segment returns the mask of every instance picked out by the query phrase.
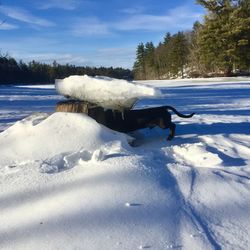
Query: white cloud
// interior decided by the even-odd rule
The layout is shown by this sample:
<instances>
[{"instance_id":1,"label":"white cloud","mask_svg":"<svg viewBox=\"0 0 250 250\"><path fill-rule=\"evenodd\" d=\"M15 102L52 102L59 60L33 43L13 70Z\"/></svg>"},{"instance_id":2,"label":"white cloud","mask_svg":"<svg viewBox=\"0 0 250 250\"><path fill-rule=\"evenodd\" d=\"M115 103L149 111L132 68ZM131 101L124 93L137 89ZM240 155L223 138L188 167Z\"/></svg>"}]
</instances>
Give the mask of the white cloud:
<instances>
[{"instance_id":1,"label":"white cloud","mask_svg":"<svg viewBox=\"0 0 250 250\"><path fill-rule=\"evenodd\" d=\"M130 15L119 21L107 22L103 22L96 17L90 18L86 18L78 19L73 28L72 29L74 35L79 36L101 36L114 34L114 31L129 31L133 30L150 31L167 31L188 29L192 28L194 22L200 19L202 15L201 13L194 11L188 7L183 6L167 11L169 12L165 15L134 14L138 11L142 11L142 9L126 9L120 10Z\"/></svg>"},{"instance_id":2,"label":"white cloud","mask_svg":"<svg viewBox=\"0 0 250 250\"><path fill-rule=\"evenodd\" d=\"M90 18L86 18L78 19L72 29L74 35L82 37L87 36L101 36L110 35L115 33L115 31L131 31L135 30L140 31L165 31L175 32L178 30L183 30L192 28L193 24L196 20L200 20L203 14L193 10L186 6L184 6L169 10L165 15L136 14L136 12L140 12L144 10L142 8L136 9L137 8L126 9L120 10L130 15L125 18L124 17L119 21L107 22L103 22L96 17Z\"/></svg>"},{"instance_id":3,"label":"white cloud","mask_svg":"<svg viewBox=\"0 0 250 250\"><path fill-rule=\"evenodd\" d=\"M4 22L0 24L0 30L11 30L19 28L18 27L18 26Z\"/></svg>"},{"instance_id":4,"label":"white cloud","mask_svg":"<svg viewBox=\"0 0 250 250\"><path fill-rule=\"evenodd\" d=\"M13 57L17 60L22 60L25 62L29 62L33 60L45 63L51 64L55 60L62 65L67 63L79 66L93 66L100 67L98 66L112 67L110 66L117 67L132 68L133 63L135 58L135 46L131 47L119 47L109 48L93 49L78 53L69 51L65 53L66 52L53 52L53 47L48 48L43 50L36 53L33 52L35 46L43 47L39 45L46 43L46 40L40 40L32 41L28 39L27 40L17 41L13 41L9 43L0 41L0 46L3 50L2 51L8 54ZM21 44L27 44L24 48ZM6 49L8 46L8 50Z\"/></svg>"},{"instance_id":5,"label":"white cloud","mask_svg":"<svg viewBox=\"0 0 250 250\"><path fill-rule=\"evenodd\" d=\"M128 50L120 48L118 49L109 49L93 50L88 53L77 54L71 53L39 53L17 52L13 52L9 54L18 60L22 60L25 62L29 62L33 60L44 63L52 64L55 59L59 64L70 64L78 66L89 66L98 67L102 66L107 67L118 67L131 68L134 60L134 55L135 51L128 54Z\"/></svg>"},{"instance_id":6,"label":"white cloud","mask_svg":"<svg viewBox=\"0 0 250 250\"><path fill-rule=\"evenodd\" d=\"M103 22L99 21L97 18L93 17L94 18L84 18L78 19L72 29L72 33L76 36L84 37L85 36L99 36L108 35L112 33L109 30L108 25Z\"/></svg>"},{"instance_id":7,"label":"white cloud","mask_svg":"<svg viewBox=\"0 0 250 250\"><path fill-rule=\"evenodd\" d=\"M139 6L141 7L134 7L122 9L119 11L126 14L130 14L130 15L142 13L145 9L146 8Z\"/></svg>"},{"instance_id":8,"label":"white cloud","mask_svg":"<svg viewBox=\"0 0 250 250\"><path fill-rule=\"evenodd\" d=\"M50 52L44 53L31 53L17 52L13 52L12 54L16 59L21 60L21 59L25 62L29 62L33 60L43 63L45 63L52 64L54 60L61 64L67 64L82 65L86 64L87 60L81 55L77 55L69 53L48 53Z\"/></svg>"},{"instance_id":9,"label":"white cloud","mask_svg":"<svg viewBox=\"0 0 250 250\"><path fill-rule=\"evenodd\" d=\"M77 6L79 3L79 1L75 0L46 0L48 1L40 2L39 4L39 8L42 9L48 9L55 8L67 10L74 10Z\"/></svg>"},{"instance_id":10,"label":"white cloud","mask_svg":"<svg viewBox=\"0 0 250 250\"><path fill-rule=\"evenodd\" d=\"M200 19L202 14L194 11L185 6L174 9L170 10L166 15L154 15L144 14L134 15L121 21L116 23L113 27L118 30L128 31L129 30L137 30L160 31L164 31L175 28L180 29L191 28L195 20Z\"/></svg>"},{"instance_id":11,"label":"white cloud","mask_svg":"<svg viewBox=\"0 0 250 250\"><path fill-rule=\"evenodd\" d=\"M49 27L54 26L56 25L52 22L42 18L37 17L33 15L24 9L20 8L16 8L7 6L0 6L0 12L9 17L16 20L30 24L45 27Z\"/></svg>"}]
</instances>

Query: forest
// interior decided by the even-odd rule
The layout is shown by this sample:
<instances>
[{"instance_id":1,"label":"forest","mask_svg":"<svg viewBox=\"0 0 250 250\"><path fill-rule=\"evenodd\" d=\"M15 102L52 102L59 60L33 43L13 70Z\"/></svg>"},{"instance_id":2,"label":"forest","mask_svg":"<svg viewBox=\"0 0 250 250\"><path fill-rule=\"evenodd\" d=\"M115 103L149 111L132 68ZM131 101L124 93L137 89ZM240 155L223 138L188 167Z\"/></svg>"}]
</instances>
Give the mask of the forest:
<instances>
[{"instance_id":1,"label":"forest","mask_svg":"<svg viewBox=\"0 0 250 250\"><path fill-rule=\"evenodd\" d=\"M108 67L89 67L77 66L68 64L64 65L58 64L55 60L51 65L34 61L27 63L20 61L18 62L13 58L7 55L0 55L0 84L4 84L23 83L27 84L42 83L54 83L55 79L61 79L67 77L71 75L82 75L86 74L90 76L100 75L112 77L122 79L132 79L132 72L128 69Z\"/></svg>"},{"instance_id":2,"label":"forest","mask_svg":"<svg viewBox=\"0 0 250 250\"><path fill-rule=\"evenodd\" d=\"M141 43L138 46L136 52L136 60L133 67L134 78L138 80L153 79L165 79L191 77L208 77L219 76L250 75L250 0L197 0L196 2L204 7L207 11L202 22L195 22L191 31L180 31L174 34L167 32L162 42L155 46L153 42Z\"/></svg>"}]
</instances>

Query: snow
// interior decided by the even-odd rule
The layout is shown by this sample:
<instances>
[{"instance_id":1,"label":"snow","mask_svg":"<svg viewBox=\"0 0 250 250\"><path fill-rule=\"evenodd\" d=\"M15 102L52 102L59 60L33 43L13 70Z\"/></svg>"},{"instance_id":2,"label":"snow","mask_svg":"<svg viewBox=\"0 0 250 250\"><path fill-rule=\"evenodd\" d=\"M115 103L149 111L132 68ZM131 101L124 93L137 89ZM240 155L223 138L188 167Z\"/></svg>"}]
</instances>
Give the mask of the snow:
<instances>
[{"instance_id":1,"label":"snow","mask_svg":"<svg viewBox=\"0 0 250 250\"><path fill-rule=\"evenodd\" d=\"M140 100L137 107L161 105L172 105L182 112L198 112L191 119L181 119L173 114L173 119L177 126L176 136L172 142L166 141L167 132L160 129L144 129L133 134L137 139L139 147L131 147L128 143L130 136L110 130L83 114L61 113L52 113L55 102L60 99L51 88L42 89L10 86L0 87L1 102L0 125L4 130L0 135L0 249L171 249L248 249L250 244L250 129L250 79L214 79L212 83L207 80L147 81L146 85L158 86L163 94L161 98Z\"/></svg>"},{"instance_id":2,"label":"snow","mask_svg":"<svg viewBox=\"0 0 250 250\"><path fill-rule=\"evenodd\" d=\"M143 85L138 83L136 84L125 80L121 80L108 77L100 76L91 77L86 75L82 76L74 75L61 80L57 79L56 82L56 88L59 94L73 98L93 103L98 104L104 107L114 109L121 109L128 108L132 107L135 101L139 98L146 96L159 96L161 91L157 91L155 88Z\"/></svg>"},{"instance_id":3,"label":"snow","mask_svg":"<svg viewBox=\"0 0 250 250\"><path fill-rule=\"evenodd\" d=\"M24 86L14 85L12 86L4 85L0 87L0 132L4 130L10 126L15 122L32 114L35 112L52 112L55 110L55 106L58 101L63 99L63 97L57 95L55 91L55 85L30 85Z\"/></svg>"},{"instance_id":4,"label":"snow","mask_svg":"<svg viewBox=\"0 0 250 250\"><path fill-rule=\"evenodd\" d=\"M86 115L82 115L69 113L55 113L49 116L46 114L39 113L30 116L22 121L17 122L11 127L0 134L0 148L2 148L1 152L0 161L2 165L11 166L18 165L19 162L31 162L35 160L40 160L46 162L46 158L50 158L56 156L56 161L62 160L57 157L65 161L65 165L69 165L68 160L73 156L68 152L77 152L77 156L79 159L87 157L87 152L95 150L100 146L111 141L127 142L126 134L120 134L101 126L97 122ZM9 148L15 148L15 156L13 159L13 151ZM66 157L58 156L58 154L68 155ZM68 131L74 131L74 133L68 133ZM39 147L34 147L34 145L39 145Z\"/></svg>"},{"instance_id":5,"label":"snow","mask_svg":"<svg viewBox=\"0 0 250 250\"><path fill-rule=\"evenodd\" d=\"M18 85L19 88L30 88L35 89L33 88L40 89L54 89L55 87L55 85L53 84L44 84L42 85Z\"/></svg>"}]
</instances>

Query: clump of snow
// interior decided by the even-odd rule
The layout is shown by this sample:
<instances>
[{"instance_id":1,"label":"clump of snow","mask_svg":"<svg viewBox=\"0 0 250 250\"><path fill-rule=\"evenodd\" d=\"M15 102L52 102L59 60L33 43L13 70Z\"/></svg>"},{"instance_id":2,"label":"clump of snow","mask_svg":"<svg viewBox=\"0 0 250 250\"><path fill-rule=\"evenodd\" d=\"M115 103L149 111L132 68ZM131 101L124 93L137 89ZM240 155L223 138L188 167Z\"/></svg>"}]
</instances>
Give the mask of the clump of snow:
<instances>
[{"instance_id":1,"label":"clump of snow","mask_svg":"<svg viewBox=\"0 0 250 250\"><path fill-rule=\"evenodd\" d=\"M61 80L57 79L55 85L57 90L61 95L68 96L72 98L87 101L98 104L104 107L108 108L117 109L130 108L135 102L138 98L146 96L160 96L160 91L155 89L155 88L123 80L100 76L91 77L86 75L82 76L74 75Z\"/></svg>"}]
</instances>

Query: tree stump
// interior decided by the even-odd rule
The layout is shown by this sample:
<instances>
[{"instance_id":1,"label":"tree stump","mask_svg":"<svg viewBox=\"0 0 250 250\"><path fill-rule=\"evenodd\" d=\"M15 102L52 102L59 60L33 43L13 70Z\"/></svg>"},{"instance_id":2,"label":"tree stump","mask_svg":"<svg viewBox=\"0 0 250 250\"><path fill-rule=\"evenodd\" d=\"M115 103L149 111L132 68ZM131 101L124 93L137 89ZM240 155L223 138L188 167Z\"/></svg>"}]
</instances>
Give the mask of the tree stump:
<instances>
[{"instance_id":1,"label":"tree stump","mask_svg":"<svg viewBox=\"0 0 250 250\"><path fill-rule=\"evenodd\" d=\"M88 114L88 110L92 107L94 107L94 105L87 102L75 100L67 100L65 101L61 101L57 103L56 108L56 112L65 112L80 113L84 113Z\"/></svg>"},{"instance_id":2,"label":"tree stump","mask_svg":"<svg viewBox=\"0 0 250 250\"><path fill-rule=\"evenodd\" d=\"M99 123L104 125L110 128L113 128L114 120L114 111L110 109L106 109L102 107L85 101L73 100L67 100L65 101L61 101L57 103L56 108L56 112L65 112L80 113L84 113L94 119Z\"/></svg>"}]
</instances>

